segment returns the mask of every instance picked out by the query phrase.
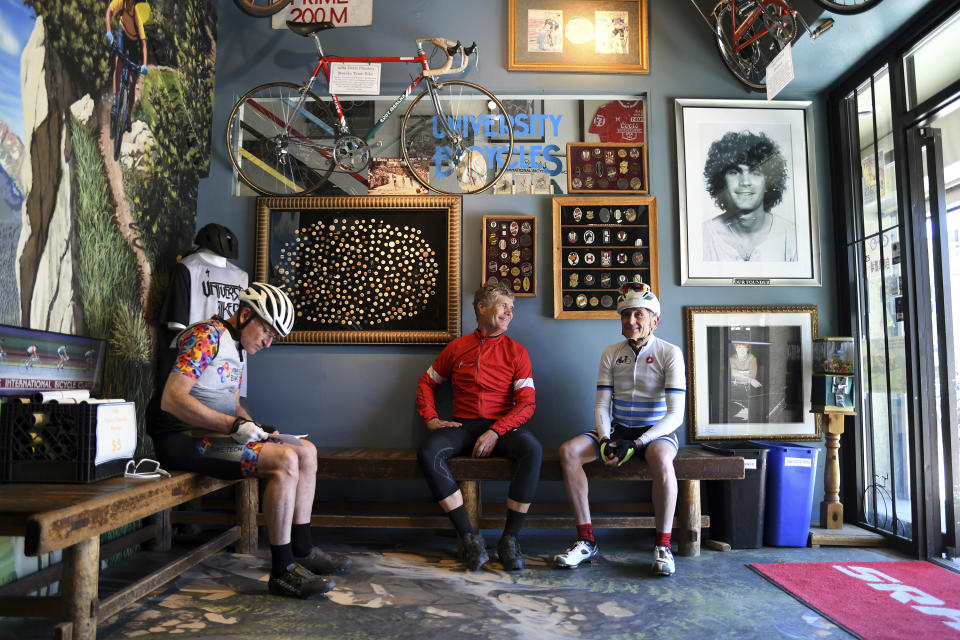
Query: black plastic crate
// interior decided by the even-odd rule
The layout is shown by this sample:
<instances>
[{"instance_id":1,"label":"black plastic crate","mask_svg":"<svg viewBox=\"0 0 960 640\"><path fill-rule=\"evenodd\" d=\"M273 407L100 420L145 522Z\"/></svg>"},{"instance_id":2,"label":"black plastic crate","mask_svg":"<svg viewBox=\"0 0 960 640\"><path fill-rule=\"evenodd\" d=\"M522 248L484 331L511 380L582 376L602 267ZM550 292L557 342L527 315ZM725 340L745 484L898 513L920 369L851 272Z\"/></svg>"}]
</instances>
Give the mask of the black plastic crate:
<instances>
[{"instance_id":1,"label":"black plastic crate","mask_svg":"<svg viewBox=\"0 0 960 640\"><path fill-rule=\"evenodd\" d=\"M0 442L4 443L0 462L0 478L14 482L44 482L87 483L122 475L126 464L126 459L109 461L95 466L97 447L96 437L97 408L104 405L8 402L4 404L0 420Z\"/></svg>"}]
</instances>

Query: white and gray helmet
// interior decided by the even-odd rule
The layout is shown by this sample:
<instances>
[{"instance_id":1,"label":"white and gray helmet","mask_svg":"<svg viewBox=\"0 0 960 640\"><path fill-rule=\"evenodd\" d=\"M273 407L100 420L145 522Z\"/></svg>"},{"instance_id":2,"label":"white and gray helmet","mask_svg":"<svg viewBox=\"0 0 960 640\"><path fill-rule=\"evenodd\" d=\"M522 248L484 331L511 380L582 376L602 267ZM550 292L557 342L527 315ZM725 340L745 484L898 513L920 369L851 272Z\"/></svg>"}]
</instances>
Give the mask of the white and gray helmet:
<instances>
[{"instance_id":1,"label":"white and gray helmet","mask_svg":"<svg viewBox=\"0 0 960 640\"><path fill-rule=\"evenodd\" d=\"M633 280L623 284L620 288L621 295L618 300L617 309L618 313L622 313L625 309L634 308L645 308L653 315L659 316L661 311L660 303L658 299L647 284L643 283L639 277L635 277Z\"/></svg>"},{"instance_id":2,"label":"white and gray helmet","mask_svg":"<svg viewBox=\"0 0 960 640\"><path fill-rule=\"evenodd\" d=\"M293 328L295 311L292 302L284 291L274 285L258 282L254 282L239 294L240 303L249 306L257 315L271 326L281 338L287 336Z\"/></svg>"}]
</instances>

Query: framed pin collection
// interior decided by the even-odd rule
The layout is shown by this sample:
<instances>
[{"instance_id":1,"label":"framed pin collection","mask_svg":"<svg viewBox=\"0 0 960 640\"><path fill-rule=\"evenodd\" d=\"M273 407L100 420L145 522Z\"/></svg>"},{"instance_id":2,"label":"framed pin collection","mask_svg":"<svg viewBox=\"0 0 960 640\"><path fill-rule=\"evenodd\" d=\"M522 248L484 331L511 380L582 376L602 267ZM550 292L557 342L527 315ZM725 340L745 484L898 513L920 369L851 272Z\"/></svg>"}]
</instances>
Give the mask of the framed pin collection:
<instances>
[{"instance_id":1,"label":"framed pin collection","mask_svg":"<svg viewBox=\"0 0 960 640\"><path fill-rule=\"evenodd\" d=\"M367 196L341 197L257 198L255 280L281 286L290 296L296 310L294 329L282 342L305 344L444 344L460 335L461 198L449 196Z\"/></svg>"},{"instance_id":2,"label":"framed pin collection","mask_svg":"<svg viewBox=\"0 0 960 640\"><path fill-rule=\"evenodd\" d=\"M483 215L482 284L501 282L518 297L536 297L537 279L536 258L537 254L536 231L536 217L520 215Z\"/></svg>"},{"instance_id":3,"label":"framed pin collection","mask_svg":"<svg viewBox=\"0 0 960 640\"><path fill-rule=\"evenodd\" d=\"M648 185L645 145L641 143L613 142L596 142L592 143L567 143L567 167L568 193L648 193Z\"/></svg>"},{"instance_id":4,"label":"framed pin collection","mask_svg":"<svg viewBox=\"0 0 960 640\"><path fill-rule=\"evenodd\" d=\"M616 305L619 286L639 275L658 294L658 273L656 215L656 199L651 196L611 196L597 197L563 196L553 198L554 290L554 317L560 319L617 318Z\"/></svg>"}]
</instances>

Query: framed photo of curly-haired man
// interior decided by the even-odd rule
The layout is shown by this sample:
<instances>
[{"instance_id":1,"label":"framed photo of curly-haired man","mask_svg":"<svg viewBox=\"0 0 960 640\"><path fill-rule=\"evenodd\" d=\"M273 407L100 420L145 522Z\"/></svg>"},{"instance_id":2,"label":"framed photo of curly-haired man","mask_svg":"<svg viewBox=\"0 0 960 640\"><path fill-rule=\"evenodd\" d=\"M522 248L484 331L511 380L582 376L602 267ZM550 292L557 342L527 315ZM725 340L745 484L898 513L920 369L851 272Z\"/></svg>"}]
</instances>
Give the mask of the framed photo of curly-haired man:
<instances>
[{"instance_id":1,"label":"framed photo of curly-haired man","mask_svg":"<svg viewBox=\"0 0 960 640\"><path fill-rule=\"evenodd\" d=\"M677 99L676 106L681 243L681 284L700 286L753 286L758 285L821 286L820 250L811 103L807 101L780 101Z\"/></svg>"}]
</instances>

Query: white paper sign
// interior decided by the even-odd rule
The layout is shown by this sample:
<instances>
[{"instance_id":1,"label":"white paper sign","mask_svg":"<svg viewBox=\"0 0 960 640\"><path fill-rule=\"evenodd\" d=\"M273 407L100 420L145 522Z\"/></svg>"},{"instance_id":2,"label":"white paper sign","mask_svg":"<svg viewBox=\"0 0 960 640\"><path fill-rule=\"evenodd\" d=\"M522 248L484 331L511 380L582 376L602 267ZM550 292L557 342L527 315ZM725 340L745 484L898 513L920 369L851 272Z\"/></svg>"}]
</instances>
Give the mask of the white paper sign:
<instances>
[{"instance_id":1,"label":"white paper sign","mask_svg":"<svg viewBox=\"0 0 960 640\"><path fill-rule=\"evenodd\" d=\"M330 73L329 90L331 94L356 95L380 95L380 85L381 65L377 63L345 63L335 62L330 65Z\"/></svg>"},{"instance_id":2,"label":"white paper sign","mask_svg":"<svg viewBox=\"0 0 960 640\"><path fill-rule=\"evenodd\" d=\"M355 26L369 26L373 24L373 0L292 0L288 7L278 13L273 15L271 25L273 29L286 29L286 21L305 23L320 22L330 22L338 27Z\"/></svg>"},{"instance_id":3,"label":"white paper sign","mask_svg":"<svg viewBox=\"0 0 960 640\"><path fill-rule=\"evenodd\" d=\"M744 470L757 470L757 460L752 458L744 458Z\"/></svg>"},{"instance_id":4,"label":"white paper sign","mask_svg":"<svg viewBox=\"0 0 960 640\"><path fill-rule=\"evenodd\" d=\"M788 43L772 61L768 65L766 69L767 100L772 100L788 83L794 79L794 73L792 61L792 45Z\"/></svg>"},{"instance_id":5,"label":"white paper sign","mask_svg":"<svg viewBox=\"0 0 960 640\"><path fill-rule=\"evenodd\" d=\"M808 467L808 468L812 466L812 458L801 458L786 456L784 459L784 466L787 467Z\"/></svg>"},{"instance_id":6,"label":"white paper sign","mask_svg":"<svg viewBox=\"0 0 960 640\"><path fill-rule=\"evenodd\" d=\"M97 422L96 427L96 456L93 464L97 465L114 460L133 458L137 443L137 424L134 402L121 402L114 404L100 404L96 405Z\"/></svg>"}]
</instances>

